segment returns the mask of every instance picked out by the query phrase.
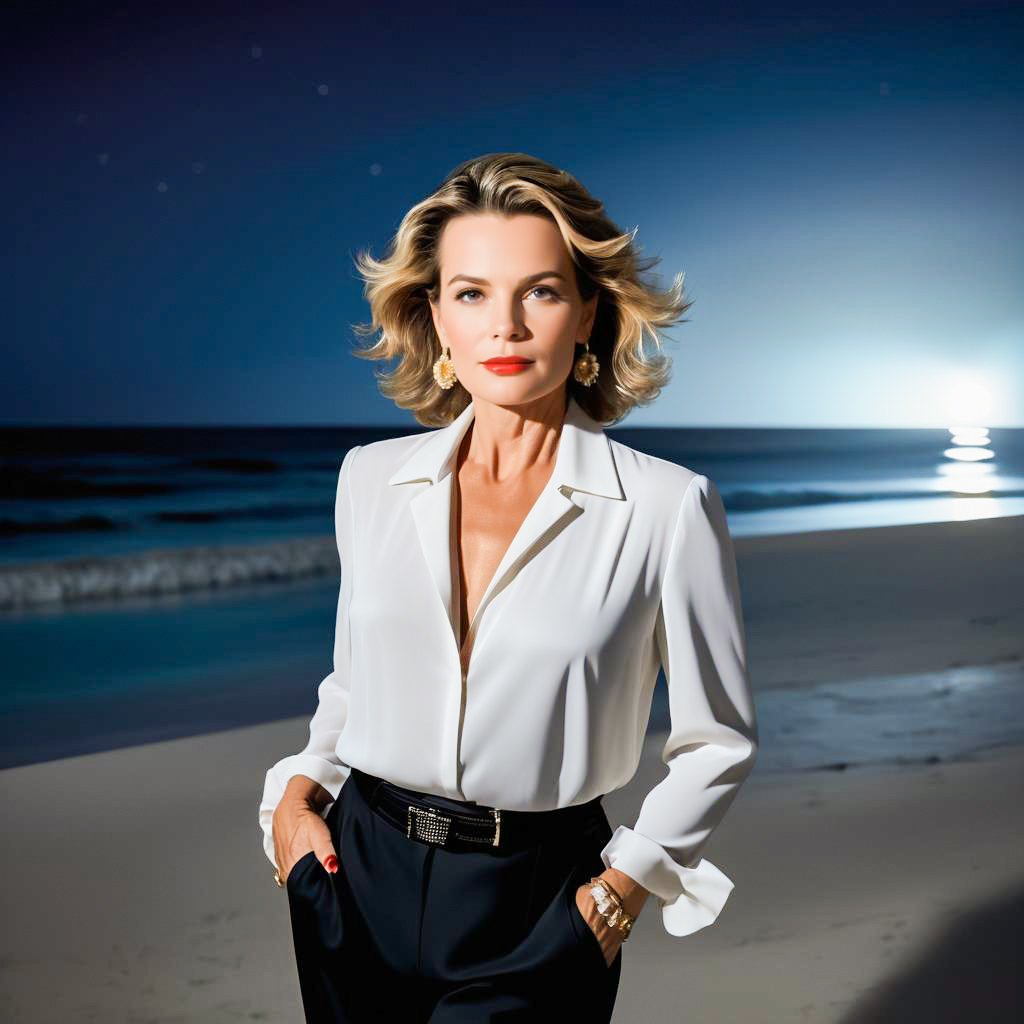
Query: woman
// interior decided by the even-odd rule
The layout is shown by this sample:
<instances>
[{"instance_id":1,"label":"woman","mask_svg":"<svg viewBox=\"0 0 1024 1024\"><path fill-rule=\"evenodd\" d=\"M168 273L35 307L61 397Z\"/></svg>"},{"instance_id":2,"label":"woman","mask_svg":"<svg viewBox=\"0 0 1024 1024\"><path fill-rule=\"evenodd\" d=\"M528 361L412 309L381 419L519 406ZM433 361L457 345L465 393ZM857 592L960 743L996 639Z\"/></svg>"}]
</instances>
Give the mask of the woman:
<instances>
[{"instance_id":1,"label":"woman","mask_svg":"<svg viewBox=\"0 0 1024 1024\"><path fill-rule=\"evenodd\" d=\"M358 258L372 312L379 339L358 355L400 361L381 383L383 392L433 430L354 447L341 462L334 513L341 569L333 670L320 684L308 744L268 770L259 816L267 855L287 890L302 998L309 1021L538 1021L582 1012L588 1021L610 1021L619 983L622 945L651 893L670 936L684 936L715 921L733 885L700 851L753 766L757 742L735 561L720 494L709 478L612 441L601 428L655 397L668 379L668 361L642 345L686 312L681 277L664 293L644 282L632 241L568 173L519 153L487 155L461 165L405 216L387 259ZM610 828L600 797L628 783L637 768L660 666L670 687L671 732L661 754L669 773L647 794L635 825Z\"/></svg>"}]
</instances>

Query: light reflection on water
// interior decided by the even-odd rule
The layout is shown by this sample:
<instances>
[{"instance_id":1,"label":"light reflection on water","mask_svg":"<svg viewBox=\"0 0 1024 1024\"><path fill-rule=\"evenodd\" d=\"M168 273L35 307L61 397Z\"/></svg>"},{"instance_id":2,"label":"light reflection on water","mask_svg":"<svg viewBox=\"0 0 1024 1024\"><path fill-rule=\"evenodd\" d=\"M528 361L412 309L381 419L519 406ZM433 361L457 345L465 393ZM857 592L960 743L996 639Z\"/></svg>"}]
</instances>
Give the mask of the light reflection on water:
<instances>
[{"instance_id":1,"label":"light reflection on water","mask_svg":"<svg viewBox=\"0 0 1024 1024\"><path fill-rule=\"evenodd\" d=\"M941 453L947 461L939 464L936 471L941 482L945 480L947 484L943 489L954 495L983 495L991 493L998 483L998 466L987 427L968 427L961 426L948 428L951 435L950 446Z\"/></svg>"}]
</instances>

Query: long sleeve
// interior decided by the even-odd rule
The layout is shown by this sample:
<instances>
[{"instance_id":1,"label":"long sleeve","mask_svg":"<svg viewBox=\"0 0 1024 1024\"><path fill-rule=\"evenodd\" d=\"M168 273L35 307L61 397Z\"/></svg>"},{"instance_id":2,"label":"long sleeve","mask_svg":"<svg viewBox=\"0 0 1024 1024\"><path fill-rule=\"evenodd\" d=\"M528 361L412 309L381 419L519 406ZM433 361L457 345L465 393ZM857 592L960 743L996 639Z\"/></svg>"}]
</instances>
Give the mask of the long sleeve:
<instances>
[{"instance_id":1,"label":"long sleeve","mask_svg":"<svg viewBox=\"0 0 1024 1024\"><path fill-rule=\"evenodd\" d=\"M700 853L754 765L758 741L755 711L746 665L746 645L735 557L721 497L712 480L696 474L684 493L669 550L656 629L657 641L668 686L671 730L660 755L669 773L647 793L634 827L618 826L601 853L604 862L635 879L659 899L665 931L674 936L685 936L709 925L717 918L733 887L732 881Z\"/></svg>"},{"instance_id":2,"label":"long sleeve","mask_svg":"<svg viewBox=\"0 0 1024 1024\"><path fill-rule=\"evenodd\" d=\"M299 774L318 782L336 800L349 773L349 767L341 763L335 753L335 745L347 719L349 695L350 637L347 611L351 581L349 568L352 545L352 512L349 480L352 461L360 446L355 446L345 455L339 472L335 504L335 528L341 572L333 651L333 669L318 685L318 703L309 725L309 739L302 751L282 758L267 771L259 811L265 854L277 869L272 830L272 817L290 779ZM330 807L330 803L321 812L325 818Z\"/></svg>"}]
</instances>

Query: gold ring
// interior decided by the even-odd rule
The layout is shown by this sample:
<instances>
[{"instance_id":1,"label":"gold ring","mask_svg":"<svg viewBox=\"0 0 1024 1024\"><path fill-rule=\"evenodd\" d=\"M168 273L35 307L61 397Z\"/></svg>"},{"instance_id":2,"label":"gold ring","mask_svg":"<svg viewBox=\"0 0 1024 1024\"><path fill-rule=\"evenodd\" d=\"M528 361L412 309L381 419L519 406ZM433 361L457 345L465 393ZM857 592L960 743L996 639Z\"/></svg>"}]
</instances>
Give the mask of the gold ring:
<instances>
[{"instance_id":1,"label":"gold ring","mask_svg":"<svg viewBox=\"0 0 1024 1024\"><path fill-rule=\"evenodd\" d=\"M274 878L275 884L279 887L284 887L285 883L281 879L279 872L275 870L274 874Z\"/></svg>"}]
</instances>

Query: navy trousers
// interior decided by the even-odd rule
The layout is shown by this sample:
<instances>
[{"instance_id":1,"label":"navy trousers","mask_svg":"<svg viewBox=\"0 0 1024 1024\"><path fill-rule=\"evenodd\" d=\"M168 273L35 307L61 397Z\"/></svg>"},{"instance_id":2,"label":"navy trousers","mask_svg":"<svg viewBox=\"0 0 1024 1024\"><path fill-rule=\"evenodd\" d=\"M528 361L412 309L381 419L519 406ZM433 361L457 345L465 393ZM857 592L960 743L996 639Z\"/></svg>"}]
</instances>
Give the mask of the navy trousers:
<instances>
[{"instance_id":1,"label":"navy trousers","mask_svg":"<svg viewBox=\"0 0 1024 1024\"><path fill-rule=\"evenodd\" d=\"M576 888L605 869L599 852L613 833L599 798L591 802L577 825L517 849L491 848L455 850L413 839L372 808L368 800L382 780L362 773L359 786L350 775L326 818L339 859L339 870L332 876L310 852L296 862L285 880L305 1021L326 1024L396 1020L434 1024L480 1024L486 1022L560 1022L574 1017L595 1024L610 1022L620 980L622 948L608 966L599 941L575 904ZM391 786L392 790L448 811L480 813L480 806Z\"/></svg>"}]
</instances>

